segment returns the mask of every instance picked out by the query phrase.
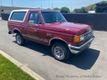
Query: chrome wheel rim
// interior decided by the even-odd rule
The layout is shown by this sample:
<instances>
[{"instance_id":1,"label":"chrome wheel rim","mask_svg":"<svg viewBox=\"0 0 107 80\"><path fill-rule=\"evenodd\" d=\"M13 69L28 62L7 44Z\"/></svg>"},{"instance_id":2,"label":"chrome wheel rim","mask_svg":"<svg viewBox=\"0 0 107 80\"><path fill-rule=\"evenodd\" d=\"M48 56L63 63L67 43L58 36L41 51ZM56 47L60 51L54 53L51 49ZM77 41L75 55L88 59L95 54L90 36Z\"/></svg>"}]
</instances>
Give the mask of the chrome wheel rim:
<instances>
[{"instance_id":1,"label":"chrome wheel rim","mask_svg":"<svg viewBox=\"0 0 107 80\"><path fill-rule=\"evenodd\" d=\"M20 44L21 44L22 40L21 41L21 36L19 35L17 35L16 38L17 43Z\"/></svg>"},{"instance_id":2,"label":"chrome wheel rim","mask_svg":"<svg viewBox=\"0 0 107 80\"><path fill-rule=\"evenodd\" d=\"M54 54L57 59L62 60L65 56L63 48L62 48L58 46L59 47L55 47L53 51L54 51Z\"/></svg>"}]
</instances>

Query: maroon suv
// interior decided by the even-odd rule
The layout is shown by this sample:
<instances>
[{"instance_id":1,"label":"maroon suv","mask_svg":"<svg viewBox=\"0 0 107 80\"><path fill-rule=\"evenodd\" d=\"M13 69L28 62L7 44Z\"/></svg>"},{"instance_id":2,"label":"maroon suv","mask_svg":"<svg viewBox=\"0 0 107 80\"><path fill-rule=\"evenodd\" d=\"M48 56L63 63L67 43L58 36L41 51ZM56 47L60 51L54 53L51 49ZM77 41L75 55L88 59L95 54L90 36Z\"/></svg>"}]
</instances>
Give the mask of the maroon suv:
<instances>
[{"instance_id":1,"label":"maroon suv","mask_svg":"<svg viewBox=\"0 0 107 80\"><path fill-rule=\"evenodd\" d=\"M68 59L70 54L77 54L84 50L89 48L90 45L94 38L92 29L91 28L89 25L76 23L70 22L67 21L62 14L58 11L51 10L35 9L27 9L25 10L15 10L11 12L8 22L8 26L9 34L16 34L16 40L17 44L21 45L25 44L25 40L29 40L46 45L51 47L52 54L57 60L64 61Z\"/></svg>"}]
</instances>

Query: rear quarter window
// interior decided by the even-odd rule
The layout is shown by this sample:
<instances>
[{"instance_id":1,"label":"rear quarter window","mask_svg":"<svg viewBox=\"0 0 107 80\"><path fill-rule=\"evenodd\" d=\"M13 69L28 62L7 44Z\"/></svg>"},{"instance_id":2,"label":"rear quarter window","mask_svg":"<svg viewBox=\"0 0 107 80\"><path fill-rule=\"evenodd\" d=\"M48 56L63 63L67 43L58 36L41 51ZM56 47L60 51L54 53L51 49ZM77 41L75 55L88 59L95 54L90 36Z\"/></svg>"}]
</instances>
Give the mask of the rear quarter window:
<instances>
[{"instance_id":1,"label":"rear quarter window","mask_svg":"<svg viewBox=\"0 0 107 80\"><path fill-rule=\"evenodd\" d=\"M22 12L17 11L19 12L13 12L10 18L10 20L21 21L23 21L26 13L26 11L20 11Z\"/></svg>"}]
</instances>

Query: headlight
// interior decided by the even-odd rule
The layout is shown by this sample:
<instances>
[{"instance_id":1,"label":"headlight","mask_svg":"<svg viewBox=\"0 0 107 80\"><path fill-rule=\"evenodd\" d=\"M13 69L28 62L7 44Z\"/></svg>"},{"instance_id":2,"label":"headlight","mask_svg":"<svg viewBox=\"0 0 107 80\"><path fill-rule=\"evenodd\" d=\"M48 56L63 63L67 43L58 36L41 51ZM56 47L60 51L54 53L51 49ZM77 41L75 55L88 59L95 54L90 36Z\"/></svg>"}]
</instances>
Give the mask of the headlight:
<instances>
[{"instance_id":1,"label":"headlight","mask_svg":"<svg viewBox=\"0 0 107 80\"><path fill-rule=\"evenodd\" d=\"M74 36L74 37L73 41L77 43L78 43L84 40L84 36L76 36L78 35Z\"/></svg>"},{"instance_id":2,"label":"headlight","mask_svg":"<svg viewBox=\"0 0 107 80\"><path fill-rule=\"evenodd\" d=\"M85 39L83 35L80 37L81 42L82 41Z\"/></svg>"}]
</instances>

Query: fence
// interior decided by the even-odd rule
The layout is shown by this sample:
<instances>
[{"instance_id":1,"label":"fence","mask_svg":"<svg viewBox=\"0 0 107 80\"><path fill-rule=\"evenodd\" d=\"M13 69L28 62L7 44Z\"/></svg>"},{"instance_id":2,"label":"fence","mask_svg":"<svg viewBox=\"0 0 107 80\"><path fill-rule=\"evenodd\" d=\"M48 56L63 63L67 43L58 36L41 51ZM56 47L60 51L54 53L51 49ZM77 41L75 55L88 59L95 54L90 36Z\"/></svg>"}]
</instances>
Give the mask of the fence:
<instances>
[{"instance_id":1,"label":"fence","mask_svg":"<svg viewBox=\"0 0 107 80\"><path fill-rule=\"evenodd\" d=\"M93 26L93 29L98 30L107 30L107 13L101 13L89 14L86 13L82 14L64 14L65 18L69 21L72 22L81 23L88 24Z\"/></svg>"},{"instance_id":2,"label":"fence","mask_svg":"<svg viewBox=\"0 0 107 80\"><path fill-rule=\"evenodd\" d=\"M103 30L107 31L107 13L101 13L89 14L85 13L83 14L63 14L68 21L70 22L74 22L79 23L88 24L93 26L93 29L98 30ZM5 14L7 13L3 14L3 12L1 15L3 20L8 20L9 14Z\"/></svg>"}]
</instances>

